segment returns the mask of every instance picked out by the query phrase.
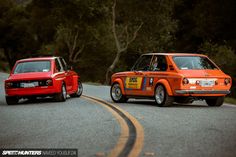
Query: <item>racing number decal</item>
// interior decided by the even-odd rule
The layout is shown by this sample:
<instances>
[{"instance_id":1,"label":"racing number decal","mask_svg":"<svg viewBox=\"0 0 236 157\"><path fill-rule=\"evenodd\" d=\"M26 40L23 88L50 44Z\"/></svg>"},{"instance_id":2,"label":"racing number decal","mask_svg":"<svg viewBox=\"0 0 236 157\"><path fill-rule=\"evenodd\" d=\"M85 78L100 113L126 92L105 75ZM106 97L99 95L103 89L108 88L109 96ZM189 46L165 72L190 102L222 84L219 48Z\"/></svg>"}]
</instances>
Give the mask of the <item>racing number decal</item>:
<instances>
[{"instance_id":1,"label":"racing number decal","mask_svg":"<svg viewBox=\"0 0 236 157\"><path fill-rule=\"evenodd\" d=\"M141 89L142 81L142 77L126 77L125 83L125 87L129 89Z\"/></svg>"}]
</instances>

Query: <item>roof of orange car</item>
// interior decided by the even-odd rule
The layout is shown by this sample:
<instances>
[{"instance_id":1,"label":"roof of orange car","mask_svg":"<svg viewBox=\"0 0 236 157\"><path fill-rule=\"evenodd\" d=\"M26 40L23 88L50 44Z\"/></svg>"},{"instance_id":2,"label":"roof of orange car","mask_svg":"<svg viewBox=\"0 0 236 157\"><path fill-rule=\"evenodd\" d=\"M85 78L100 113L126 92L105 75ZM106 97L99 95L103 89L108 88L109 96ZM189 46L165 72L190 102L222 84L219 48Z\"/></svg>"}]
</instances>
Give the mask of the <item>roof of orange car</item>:
<instances>
[{"instance_id":1,"label":"roof of orange car","mask_svg":"<svg viewBox=\"0 0 236 157\"><path fill-rule=\"evenodd\" d=\"M18 60L18 62L31 61L45 60L52 60L58 57L50 56L52 57L41 57L29 58Z\"/></svg>"},{"instance_id":2,"label":"roof of orange car","mask_svg":"<svg viewBox=\"0 0 236 157\"><path fill-rule=\"evenodd\" d=\"M170 52L172 53L147 53L142 55L161 55L176 56L206 56L206 55L194 53L174 53Z\"/></svg>"}]
</instances>

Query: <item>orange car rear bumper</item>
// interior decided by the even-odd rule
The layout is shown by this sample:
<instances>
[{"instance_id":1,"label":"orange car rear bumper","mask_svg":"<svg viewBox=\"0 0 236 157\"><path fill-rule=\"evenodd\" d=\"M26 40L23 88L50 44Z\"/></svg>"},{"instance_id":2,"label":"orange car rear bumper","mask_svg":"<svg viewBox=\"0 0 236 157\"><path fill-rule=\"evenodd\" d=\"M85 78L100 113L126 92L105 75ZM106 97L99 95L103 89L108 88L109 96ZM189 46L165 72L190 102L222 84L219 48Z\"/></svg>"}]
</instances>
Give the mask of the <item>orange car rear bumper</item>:
<instances>
[{"instance_id":1,"label":"orange car rear bumper","mask_svg":"<svg viewBox=\"0 0 236 157\"><path fill-rule=\"evenodd\" d=\"M225 94L225 95L230 93L230 91L228 90L175 90L175 93L178 94Z\"/></svg>"}]
</instances>

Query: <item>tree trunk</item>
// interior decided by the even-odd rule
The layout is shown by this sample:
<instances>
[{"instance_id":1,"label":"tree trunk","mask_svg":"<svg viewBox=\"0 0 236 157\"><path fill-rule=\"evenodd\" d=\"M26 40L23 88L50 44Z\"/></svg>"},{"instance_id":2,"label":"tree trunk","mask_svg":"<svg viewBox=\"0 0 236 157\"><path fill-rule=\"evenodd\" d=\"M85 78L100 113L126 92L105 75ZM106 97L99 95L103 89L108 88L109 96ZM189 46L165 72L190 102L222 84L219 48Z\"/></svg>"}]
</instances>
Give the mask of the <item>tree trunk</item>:
<instances>
[{"instance_id":1,"label":"tree trunk","mask_svg":"<svg viewBox=\"0 0 236 157\"><path fill-rule=\"evenodd\" d=\"M106 72L106 80L105 84L110 84L110 80L111 74L113 71L120 58L122 51L118 51L115 58L113 62L109 67Z\"/></svg>"},{"instance_id":2,"label":"tree trunk","mask_svg":"<svg viewBox=\"0 0 236 157\"><path fill-rule=\"evenodd\" d=\"M105 84L109 84L110 82L110 75L113 71L119 60L121 55L121 53L125 52L130 44L134 41L137 36L138 31L140 30L143 24L143 22L141 22L141 23L134 32L132 38L128 38L130 37L128 31L128 27L127 23L124 27L125 36L124 39L126 40L124 45L122 45L120 40L117 35L116 24L116 14L115 10L116 6L116 0L114 0L114 2L112 8L112 31L115 42L116 47L117 51L116 56L113 62L109 67L106 72L106 79Z\"/></svg>"}]
</instances>

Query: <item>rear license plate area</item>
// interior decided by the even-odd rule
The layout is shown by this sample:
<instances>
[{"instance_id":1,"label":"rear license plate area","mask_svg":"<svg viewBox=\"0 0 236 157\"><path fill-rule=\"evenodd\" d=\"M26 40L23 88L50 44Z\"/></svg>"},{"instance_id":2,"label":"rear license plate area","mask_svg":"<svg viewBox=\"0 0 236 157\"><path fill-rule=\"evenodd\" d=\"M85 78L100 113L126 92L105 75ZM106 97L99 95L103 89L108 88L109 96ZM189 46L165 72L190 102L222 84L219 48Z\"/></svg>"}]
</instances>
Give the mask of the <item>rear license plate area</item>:
<instances>
[{"instance_id":1,"label":"rear license plate area","mask_svg":"<svg viewBox=\"0 0 236 157\"><path fill-rule=\"evenodd\" d=\"M22 82L24 83L20 83L20 87L23 88L32 88L37 86L40 84L37 82L32 82L28 83Z\"/></svg>"},{"instance_id":2,"label":"rear license plate area","mask_svg":"<svg viewBox=\"0 0 236 157\"><path fill-rule=\"evenodd\" d=\"M215 81L213 80L201 80L200 82L200 86L205 87L213 87L215 83Z\"/></svg>"}]
</instances>

